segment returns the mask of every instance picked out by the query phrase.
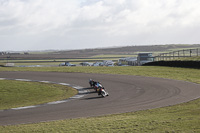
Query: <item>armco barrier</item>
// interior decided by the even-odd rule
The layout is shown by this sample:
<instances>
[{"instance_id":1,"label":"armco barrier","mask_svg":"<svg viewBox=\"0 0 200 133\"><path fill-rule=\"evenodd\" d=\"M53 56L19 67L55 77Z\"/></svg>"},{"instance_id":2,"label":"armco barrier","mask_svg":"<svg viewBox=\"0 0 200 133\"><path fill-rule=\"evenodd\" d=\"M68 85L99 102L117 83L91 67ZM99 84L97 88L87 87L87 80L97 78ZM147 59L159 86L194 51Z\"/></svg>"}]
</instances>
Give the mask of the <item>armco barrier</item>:
<instances>
[{"instance_id":1,"label":"armco barrier","mask_svg":"<svg viewBox=\"0 0 200 133\"><path fill-rule=\"evenodd\" d=\"M144 66L163 66L176 67L191 68L198 68L199 70L200 66L200 61L157 61L155 62L150 62L143 65Z\"/></svg>"}]
</instances>

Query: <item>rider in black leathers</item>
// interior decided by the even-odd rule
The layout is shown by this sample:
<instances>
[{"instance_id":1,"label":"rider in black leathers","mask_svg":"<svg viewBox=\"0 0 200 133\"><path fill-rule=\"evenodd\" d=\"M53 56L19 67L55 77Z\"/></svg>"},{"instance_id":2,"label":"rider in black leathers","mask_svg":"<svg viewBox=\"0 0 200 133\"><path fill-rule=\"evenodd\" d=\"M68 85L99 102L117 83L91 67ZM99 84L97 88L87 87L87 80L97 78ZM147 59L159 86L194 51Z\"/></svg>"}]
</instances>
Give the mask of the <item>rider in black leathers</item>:
<instances>
[{"instance_id":1,"label":"rider in black leathers","mask_svg":"<svg viewBox=\"0 0 200 133\"><path fill-rule=\"evenodd\" d=\"M94 86L98 83L97 82L91 79L90 78L89 83L91 87L96 87Z\"/></svg>"}]
</instances>

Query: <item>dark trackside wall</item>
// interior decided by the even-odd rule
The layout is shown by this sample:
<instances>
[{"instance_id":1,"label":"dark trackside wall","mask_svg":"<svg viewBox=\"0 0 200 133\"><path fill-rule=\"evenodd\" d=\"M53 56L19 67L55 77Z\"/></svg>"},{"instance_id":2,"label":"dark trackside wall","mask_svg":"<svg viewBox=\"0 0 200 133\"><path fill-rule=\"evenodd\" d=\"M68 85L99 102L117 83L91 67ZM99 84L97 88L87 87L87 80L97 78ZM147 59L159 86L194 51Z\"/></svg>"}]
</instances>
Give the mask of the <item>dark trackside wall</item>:
<instances>
[{"instance_id":1,"label":"dark trackside wall","mask_svg":"<svg viewBox=\"0 0 200 133\"><path fill-rule=\"evenodd\" d=\"M153 62L150 62L143 65L144 66L163 66L176 67L191 68L196 68L200 69L200 61L157 61Z\"/></svg>"}]
</instances>

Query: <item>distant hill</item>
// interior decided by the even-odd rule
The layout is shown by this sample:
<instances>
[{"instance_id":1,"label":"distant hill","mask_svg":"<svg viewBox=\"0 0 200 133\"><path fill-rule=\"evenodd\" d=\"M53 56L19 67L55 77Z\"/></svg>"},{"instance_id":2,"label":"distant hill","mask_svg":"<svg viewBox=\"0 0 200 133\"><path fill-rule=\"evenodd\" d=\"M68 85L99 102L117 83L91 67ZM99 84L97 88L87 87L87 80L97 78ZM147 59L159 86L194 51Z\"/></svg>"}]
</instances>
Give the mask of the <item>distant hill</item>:
<instances>
[{"instance_id":1,"label":"distant hill","mask_svg":"<svg viewBox=\"0 0 200 133\"><path fill-rule=\"evenodd\" d=\"M105 55L131 55L136 54L140 52L147 52L160 53L169 51L178 50L193 48L200 48L200 44L195 44L191 45L185 44L175 44L177 45L170 44L172 45L159 45L141 46L130 46L122 47L112 48L108 48L90 49L79 50L67 51L59 51L55 53L58 54L69 54L73 55L75 54L80 57L89 57L91 56L104 54Z\"/></svg>"},{"instance_id":2,"label":"distant hill","mask_svg":"<svg viewBox=\"0 0 200 133\"><path fill-rule=\"evenodd\" d=\"M97 55L103 55L101 54L108 55L131 55L136 54L140 52L149 52L156 53L156 54L169 51L185 49L194 48L200 48L200 44L172 44L168 45L157 45L139 46L128 46L124 47L106 48L88 49L78 50L64 51L66 50L61 51L45 52L32 53L26 54L12 55L11 54L9 58L16 59L49 59L74 58L88 58ZM4 59L8 57L10 55L0 55L0 59Z\"/></svg>"}]
</instances>

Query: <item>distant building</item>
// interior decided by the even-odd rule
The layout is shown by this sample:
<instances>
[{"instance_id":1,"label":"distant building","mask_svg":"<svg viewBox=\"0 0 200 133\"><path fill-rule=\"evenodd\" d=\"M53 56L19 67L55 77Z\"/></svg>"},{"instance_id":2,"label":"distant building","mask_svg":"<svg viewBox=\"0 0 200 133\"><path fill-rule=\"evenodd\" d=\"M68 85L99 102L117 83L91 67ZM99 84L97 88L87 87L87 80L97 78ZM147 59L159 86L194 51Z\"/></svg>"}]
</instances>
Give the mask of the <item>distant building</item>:
<instances>
[{"instance_id":1,"label":"distant building","mask_svg":"<svg viewBox=\"0 0 200 133\"><path fill-rule=\"evenodd\" d=\"M138 57L128 57L119 59L118 64L118 65L123 66L127 65L134 66L139 66L144 64L150 62L154 61L154 58L156 57L152 56L152 53L140 53L139 52Z\"/></svg>"},{"instance_id":2,"label":"distant building","mask_svg":"<svg viewBox=\"0 0 200 133\"><path fill-rule=\"evenodd\" d=\"M149 62L153 62L155 57L151 55L153 54L151 53L139 53L137 59L138 65L142 65Z\"/></svg>"},{"instance_id":3,"label":"distant building","mask_svg":"<svg viewBox=\"0 0 200 133\"><path fill-rule=\"evenodd\" d=\"M125 57L127 58L123 58L119 59L118 64L118 65L122 66L127 65L136 66L137 64L137 57Z\"/></svg>"}]
</instances>

